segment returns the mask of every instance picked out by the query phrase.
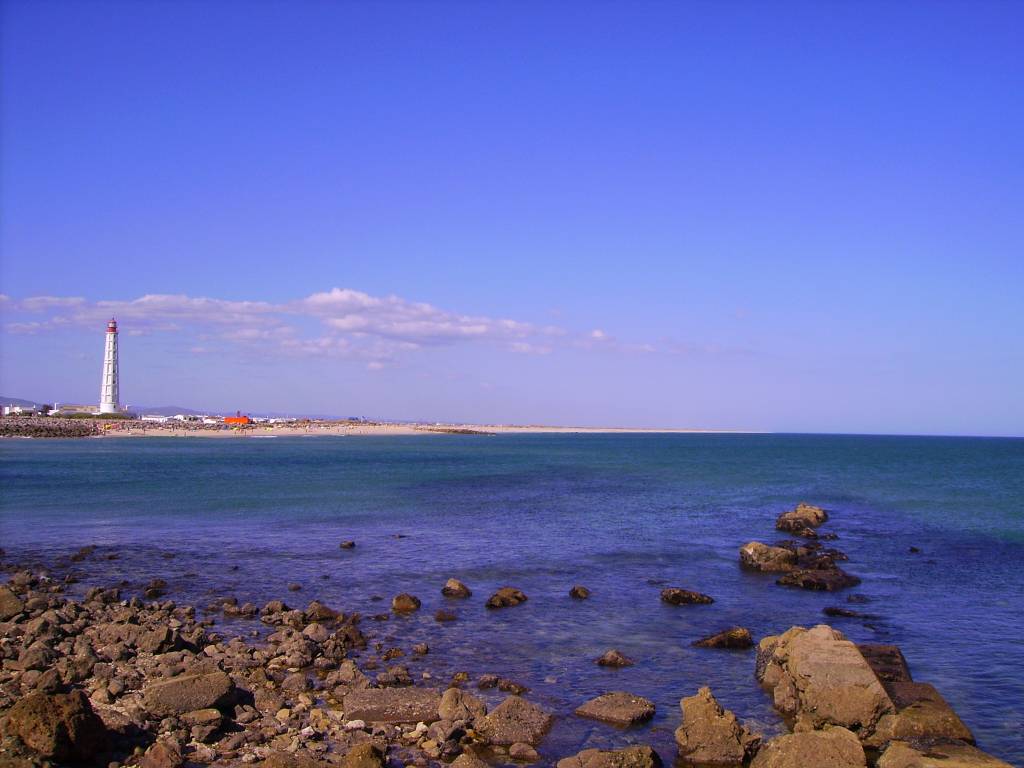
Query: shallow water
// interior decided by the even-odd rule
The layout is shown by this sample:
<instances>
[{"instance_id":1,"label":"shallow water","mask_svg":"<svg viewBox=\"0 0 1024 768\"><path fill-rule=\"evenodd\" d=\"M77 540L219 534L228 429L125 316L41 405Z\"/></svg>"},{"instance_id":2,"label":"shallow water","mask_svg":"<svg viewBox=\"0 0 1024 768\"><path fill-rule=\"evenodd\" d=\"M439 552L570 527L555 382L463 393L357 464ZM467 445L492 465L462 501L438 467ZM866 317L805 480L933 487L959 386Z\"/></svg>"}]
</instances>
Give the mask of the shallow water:
<instances>
[{"instance_id":1,"label":"shallow water","mask_svg":"<svg viewBox=\"0 0 1024 768\"><path fill-rule=\"evenodd\" d=\"M215 595L230 594L259 604L276 597L301 606L315 597L343 610L382 613L393 595L407 590L424 600L419 615L363 626L404 646L425 639L432 653L409 667L445 680L454 670L501 673L533 688L530 697L562 715L541 751L552 757L587 747L649 742L671 761L679 698L709 684L723 705L769 732L780 727L767 696L753 683L753 653L694 649L692 640L738 623L760 636L824 621L821 610L857 593L871 600L859 609L881 616L878 620L830 620L856 641L898 643L916 679L935 684L989 751L1011 762L1024 763L1024 439L682 434L678 435L554 435L278 438L274 440L167 438L0 442L0 542L9 560L49 562L86 544L101 545L97 555L77 567L94 584L167 578L173 600L203 604ZM778 588L771 577L740 571L736 549L748 540L775 541L774 517L802 499L833 511L826 528L841 536L835 544L851 556L845 568L863 578L862 587L833 595ZM653 723L627 732L570 716L573 708L592 695L617 688L654 699L659 711ZM658 601L663 584L711 593L714 605L670 607ZM503 584L518 586L530 601L512 609L486 612L482 601ZM623 671L598 668L592 660L613 646L638 661ZM449 576L459 577L475 590L469 601L449 601L438 592ZM441 606L456 609L459 621L438 625L432 615ZM590 601L574 601L566 593L577 582L593 590ZM339 550L342 539L356 539L355 550ZM298 594L287 592L289 581L304 585ZM256 621L232 629L265 629Z\"/></svg>"}]
</instances>

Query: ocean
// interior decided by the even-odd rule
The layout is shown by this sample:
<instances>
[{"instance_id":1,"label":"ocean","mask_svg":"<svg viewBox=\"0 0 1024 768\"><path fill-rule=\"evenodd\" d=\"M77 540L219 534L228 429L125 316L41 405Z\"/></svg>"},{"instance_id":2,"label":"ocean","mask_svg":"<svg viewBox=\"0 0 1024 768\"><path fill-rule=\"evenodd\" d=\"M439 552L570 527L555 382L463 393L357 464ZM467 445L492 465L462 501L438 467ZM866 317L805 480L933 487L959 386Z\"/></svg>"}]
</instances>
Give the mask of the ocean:
<instances>
[{"instance_id":1,"label":"ocean","mask_svg":"<svg viewBox=\"0 0 1024 768\"><path fill-rule=\"evenodd\" d=\"M5 562L51 563L85 545L98 545L96 555L76 565L85 587L128 581L127 594L157 576L169 582L169 599L200 606L223 594L259 604L278 598L300 608L316 597L337 609L362 612L364 631L388 645L426 641L432 650L421 660L404 659L416 677L428 672L436 685L456 671L507 676L531 688L529 697L560 716L541 753L561 757L587 747L650 743L671 763L681 698L708 684L722 704L769 735L783 727L754 678L754 652L694 649L692 641L735 624L745 626L758 638L795 626L829 622L855 641L894 643L902 648L916 680L934 684L976 735L980 747L1012 763L1024 764L1024 439L712 434L498 435L494 436L328 437L249 439L155 438L0 441L0 540ZM771 575L741 571L737 549L748 540L779 541L774 518L801 500L827 507L836 547L850 555L843 568L863 579L859 588L828 594L779 587ZM572 710L586 699L609 690L625 690L655 700L659 712L650 724L625 731L572 716ZM419 596L424 608L412 616L378 623L369 617L387 611L391 597L403 591ZM713 605L672 607L658 600L664 585L697 590L715 597ZM514 608L487 612L483 601L505 584L521 588L530 600ZM613 647L637 661L620 671L597 667L593 660ZM442 597L439 590L449 576L461 579L475 591L466 602ZM258 621L218 621L216 629L230 634L266 630ZM855 608L873 619L827 619L821 612L827 606ZM440 624L432 616L442 606L457 611L458 621ZM574 583L590 588L591 599L577 602L567 595ZM358 542L352 551L337 546L346 538Z\"/></svg>"}]
</instances>

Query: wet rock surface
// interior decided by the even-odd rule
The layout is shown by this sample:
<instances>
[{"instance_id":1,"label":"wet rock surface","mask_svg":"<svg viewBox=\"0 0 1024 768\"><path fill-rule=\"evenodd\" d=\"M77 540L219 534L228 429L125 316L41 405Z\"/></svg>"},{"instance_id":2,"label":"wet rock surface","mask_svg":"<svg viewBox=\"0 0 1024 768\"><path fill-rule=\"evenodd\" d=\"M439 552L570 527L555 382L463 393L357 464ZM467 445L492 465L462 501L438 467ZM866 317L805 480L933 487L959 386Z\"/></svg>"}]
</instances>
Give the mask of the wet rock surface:
<instances>
[{"instance_id":1,"label":"wet rock surface","mask_svg":"<svg viewBox=\"0 0 1024 768\"><path fill-rule=\"evenodd\" d=\"M629 726L644 722L652 718L655 713L655 706L653 702L646 698L622 691L616 691L600 695L586 702L575 710L575 714L619 726Z\"/></svg>"},{"instance_id":2,"label":"wet rock surface","mask_svg":"<svg viewBox=\"0 0 1024 768\"><path fill-rule=\"evenodd\" d=\"M752 648L754 644L753 637L748 629L741 627L733 627L695 641L691 644L696 647L707 648L740 650Z\"/></svg>"},{"instance_id":3,"label":"wet rock surface","mask_svg":"<svg viewBox=\"0 0 1024 768\"><path fill-rule=\"evenodd\" d=\"M740 561L742 566L749 569L764 572L786 572L796 569L797 554L790 549L782 547L769 545L755 541L751 541L740 548Z\"/></svg>"}]
</instances>

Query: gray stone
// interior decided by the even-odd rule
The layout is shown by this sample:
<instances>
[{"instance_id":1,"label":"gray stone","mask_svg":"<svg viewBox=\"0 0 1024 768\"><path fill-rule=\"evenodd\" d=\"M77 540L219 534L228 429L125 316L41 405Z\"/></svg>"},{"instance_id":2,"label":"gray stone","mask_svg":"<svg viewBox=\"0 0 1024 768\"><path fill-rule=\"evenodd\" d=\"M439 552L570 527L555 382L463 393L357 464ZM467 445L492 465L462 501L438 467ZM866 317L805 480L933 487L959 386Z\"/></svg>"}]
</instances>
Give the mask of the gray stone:
<instances>
[{"instance_id":1,"label":"gray stone","mask_svg":"<svg viewBox=\"0 0 1024 768\"><path fill-rule=\"evenodd\" d=\"M342 706L346 720L362 720L368 723L381 723L394 724L423 722L430 723L439 719L438 711L442 698L436 689L424 688L377 688L351 691L344 696Z\"/></svg>"}]
</instances>

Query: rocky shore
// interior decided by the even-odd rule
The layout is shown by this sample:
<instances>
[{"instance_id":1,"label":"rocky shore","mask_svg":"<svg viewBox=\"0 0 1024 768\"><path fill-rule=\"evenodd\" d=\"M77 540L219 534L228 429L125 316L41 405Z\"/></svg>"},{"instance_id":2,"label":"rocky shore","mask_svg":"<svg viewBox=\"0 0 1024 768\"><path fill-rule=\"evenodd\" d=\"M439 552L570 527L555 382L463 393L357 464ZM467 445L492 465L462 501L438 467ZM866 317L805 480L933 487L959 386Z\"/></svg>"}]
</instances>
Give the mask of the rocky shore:
<instances>
[{"instance_id":1,"label":"rocky shore","mask_svg":"<svg viewBox=\"0 0 1024 768\"><path fill-rule=\"evenodd\" d=\"M751 674L789 726L789 732L770 739L720 705L710 688L682 691L675 731L676 754L660 754L644 744L558 755L545 753L544 738L558 718L583 718L604 729L641 728L655 714L655 704L637 691L609 690L566 711L549 711L531 699L528 688L496 673L437 680L416 666L432 650L418 638L390 645L374 632L381 625L315 600L296 608L276 599L261 607L226 598L198 608L166 600L166 584L156 579L135 595L97 586L77 598L69 597L73 575L10 567L8 584L0 586L0 768L25 768L46 764L152 768L253 765L274 768L417 766L555 765L559 768L647 768L659 765L868 768L996 768L1009 765L975 748L973 735L933 686L913 680L899 647L855 644L831 626L796 627L756 641L744 627L731 627L692 643L705 653L748 652ZM848 587L858 578L839 568L846 555L822 542L836 538L819 530L829 517L821 508L802 505L780 516L776 528L797 538L767 544L752 541L740 548L738 564L786 587L828 591ZM513 586L475 597L471 587L452 578L437 588L448 598L479 602L494 611L516 611L529 597ZM671 585L660 596L675 611L702 611L713 597ZM271 633L263 640L217 633L219 617L257 621ZM403 592L392 599L391 613L408 615L422 608L418 597ZM615 650L595 661L607 666L628 666L634 662ZM588 599L586 587L565 585L575 599ZM491 693L507 694L495 706Z\"/></svg>"},{"instance_id":2,"label":"rocky shore","mask_svg":"<svg viewBox=\"0 0 1024 768\"><path fill-rule=\"evenodd\" d=\"M90 419L69 419L52 417L16 416L14 417L0 417L0 437L63 438L91 437L101 433L101 425L98 420Z\"/></svg>"}]
</instances>

